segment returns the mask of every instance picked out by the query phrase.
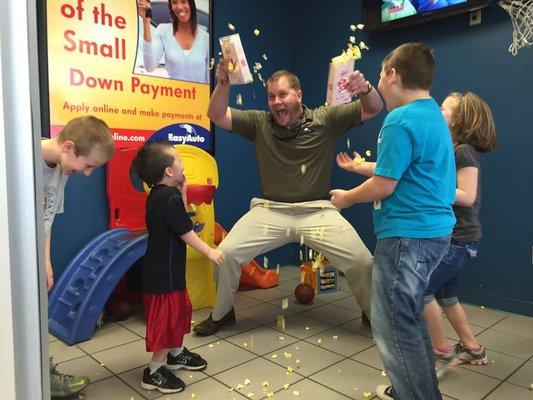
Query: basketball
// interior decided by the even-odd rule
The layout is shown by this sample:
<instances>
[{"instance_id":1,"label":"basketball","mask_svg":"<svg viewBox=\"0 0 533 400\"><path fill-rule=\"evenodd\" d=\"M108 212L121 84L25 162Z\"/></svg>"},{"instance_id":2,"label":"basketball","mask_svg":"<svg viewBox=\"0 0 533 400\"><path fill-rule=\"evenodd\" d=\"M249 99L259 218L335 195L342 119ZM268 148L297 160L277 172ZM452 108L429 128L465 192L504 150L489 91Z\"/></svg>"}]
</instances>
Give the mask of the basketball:
<instances>
[{"instance_id":1,"label":"basketball","mask_svg":"<svg viewBox=\"0 0 533 400\"><path fill-rule=\"evenodd\" d=\"M300 283L295 289L295 290L294 294L297 301L302 304L311 304L315 295L314 289L311 285L304 283Z\"/></svg>"},{"instance_id":2,"label":"basketball","mask_svg":"<svg viewBox=\"0 0 533 400\"><path fill-rule=\"evenodd\" d=\"M131 302L125 299L116 296L112 296L108 301L106 307L106 318L118 321L123 321L127 319L130 313L132 306Z\"/></svg>"}]
</instances>

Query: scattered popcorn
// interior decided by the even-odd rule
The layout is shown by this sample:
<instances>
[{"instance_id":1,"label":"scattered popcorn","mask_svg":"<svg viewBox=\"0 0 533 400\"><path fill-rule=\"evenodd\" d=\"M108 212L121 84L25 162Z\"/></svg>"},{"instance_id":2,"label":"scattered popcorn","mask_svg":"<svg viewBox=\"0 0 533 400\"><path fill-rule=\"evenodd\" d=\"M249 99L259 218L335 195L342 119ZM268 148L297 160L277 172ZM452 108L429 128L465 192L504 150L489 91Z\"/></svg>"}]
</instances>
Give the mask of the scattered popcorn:
<instances>
[{"instance_id":1,"label":"scattered popcorn","mask_svg":"<svg viewBox=\"0 0 533 400\"><path fill-rule=\"evenodd\" d=\"M306 168L305 164L302 164L301 167L301 171L302 175L305 174L306 170Z\"/></svg>"},{"instance_id":2,"label":"scattered popcorn","mask_svg":"<svg viewBox=\"0 0 533 400\"><path fill-rule=\"evenodd\" d=\"M244 380L244 384L245 386L250 385L251 381L247 378Z\"/></svg>"},{"instance_id":3,"label":"scattered popcorn","mask_svg":"<svg viewBox=\"0 0 533 400\"><path fill-rule=\"evenodd\" d=\"M266 392L266 397L268 398L272 398L274 395L274 393L272 392L268 392L267 394Z\"/></svg>"},{"instance_id":4,"label":"scattered popcorn","mask_svg":"<svg viewBox=\"0 0 533 400\"><path fill-rule=\"evenodd\" d=\"M240 390L244 388L244 385L240 383L239 383L236 388L238 389L236 390Z\"/></svg>"},{"instance_id":5,"label":"scattered popcorn","mask_svg":"<svg viewBox=\"0 0 533 400\"><path fill-rule=\"evenodd\" d=\"M322 339L320 338L318 339L317 340L317 344L320 346L322 343Z\"/></svg>"},{"instance_id":6,"label":"scattered popcorn","mask_svg":"<svg viewBox=\"0 0 533 400\"><path fill-rule=\"evenodd\" d=\"M286 339L282 336L279 336L278 339L279 341L283 341Z\"/></svg>"},{"instance_id":7,"label":"scattered popcorn","mask_svg":"<svg viewBox=\"0 0 533 400\"><path fill-rule=\"evenodd\" d=\"M287 390L289 386L289 383L285 383L283 386L284 389Z\"/></svg>"},{"instance_id":8,"label":"scattered popcorn","mask_svg":"<svg viewBox=\"0 0 533 400\"><path fill-rule=\"evenodd\" d=\"M234 31L236 30L235 26L231 23L228 23L227 26L229 29L229 30Z\"/></svg>"},{"instance_id":9,"label":"scattered popcorn","mask_svg":"<svg viewBox=\"0 0 533 400\"><path fill-rule=\"evenodd\" d=\"M268 381L264 381L262 384L263 387L268 387L269 386L269 382Z\"/></svg>"},{"instance_id":10,"label":"scattered popcorn","mask_svg":"<svg viewBox=\"0 0 533 400\"><path fill-rule=\"evenodd\" d=\"M354 36L350 36L349 39L350 43L355 44L356 42L356 38Z\"/></svg>"},{"instance_id":11,"label":"scattered popcorn","mask_svg":"<svg viewBox=\"0 0 533 400\"><path fill-rule=\"evenodd\" d=\"M364 392L363 394L365 398L371 398L373 396L372 392Z\"/></svg>"},{"instance_id":12,"label":"scattered popcorn","mask_svg":"<svg viewBox=\"0 0 533 400\"><path fill-rule=\"evenodd\" d=\"M284 298L282 301L281 306L281 308L285 310L286 309L288 308L289 302L288 298Z\"/></svg>"},{"instance_id":13,"label":"scattered popcorn","mask_svg":"<svg viewBox=\"0 0 533 400\"><path fill-rule=\"evenodd\" d=\"M301 362L298 358L296 361L297 368L299 368L301 363Z\"/></svg>"},{"instance_id":14,"label":"scattered popcorn","mask_svg":"<svg viewBox=\"0 0 533 400\"><path fill-rule=\"evenodd\" d=\"M194 393L191 394L191 399L195 399L196 398L196 394Z\"/></svg>"},{"instance_id":15,"label":"scattered popcorn","mask_svg":"<svg viewBox=\"0 0 533 400\"><path fill-rule=\"evenodd\" d=\"M231 386L228 390L229 393L233 392L234 390L233 386L232 388Z\"/></svg>"},{"instance_id":16,"label":"scattered popcorn","mask_svg":"<svg viewBox=\"0 0 533 400\"><path fill-rule=\"evenodd\" d=\"M292 354L287 352L284 352L284 356L289 359L292 358Z\"/></svg>"},{"instance_id":17,"label":"scattered popcorn","mask_svg":"<svg viewBox=\"0 0 533 400\"><path fill-rule=\"evenodd\" d=\"M297 344L295 347L296 352L297 351L301 349L300 348Z\"/></svg>"},{"instance_id":18,"label":"scattered popcorn","mask_svg":"<svg viewBox=\"0 0 533 400\"><path fill-rule=\"evenodd\" d=\"M365 155L368 157L370 157L372 153L371 150L366 150Z\"/></svg>"},{"instance_id":19,"label":"scattered popcorn","mask_svg":"<svg viewBox=\"0 0 533 400\"><path fill-rule=\"evenodd\" d=\"M358 165L360 165L364 163L366 161L364 157L360 157L358 158L354 158L353 162Z\"/></svg>"},{"instance_id":20,"label":"scattered popcorn","mask_svg":"<svg viewBox=\"0 0 533 400\"><path fill-rule=\"evenodd\" d=\"M335 340L338 340L339 336L338 335L334 335L331 337Z\"/></svg>"},{"instance_id":21,"label":"scattered popcorn","mask_svg":"<svg viewBox=\"0 0 533 400\"><path fill-rule=\"evenodd\" d=\"M290 366L288 366L287 369L286 373L287 375L293 372L293 368Z\"/></svg>"},{"instance_id":22,"label":"scattered popcorn","mask_svg":"<svg viewBox=\"0 0 533 400\"><path fill-rule=\"evenodd\" d=\"M248 347L248 343L246 342L244 342L243 345L243 347Z\"/></svg>"},{"instance_id":23,"label":"scattered popcorn","mask_svg":"<svg viewBox=\"0 0 533 400\"><path fill-rule=\"evenodd\" d=\"M217 341L216 344L219 345L220 345L220 341Z\"/></svg>"},{"instance_id":24,"label":"scattered popcorn","mask_svg":"<svg viewBox=\"0 0 533 400\"><path fill-rule=\"evenodd\" d=\"M209 344L208 347L210 348L214 348L214 345L213 344Z\"/></svg>"},{"instance_id":25,"label":"scattered popcorn","mask_svg":"<svg viewBox=\"0 0 533 400\"><path fill-rule=\"evenodd\" d=\"M382 377L386 377L387 375L386 371L382 371L381 374Z\"/></svg>"},{"instance_id":26,"label":"scattered popcorn","mask_svg":"<svg viewBox=\"0 0 533 400\"><path fill-rule=\"evenodd\" d=\"M494 364L496 362L493 360L491 360L491 363Z\"/></svg>"},{"instance_id":27,"label":"scattered popcorn","mask_svg":"<svg viewBox=\"0 0 533 400\"><path fill-rule=\"evenodd\" d=\"M239 93L238 95L237 93L236 100L236 104L238 105L242 105L243 103L242 95Z\"/></svg>"},{"instance_id":28,"label":"scattered popcorn","mask_svg":"<svg viewBox=\"0 0 533 400\"><path fill-rule=\"evenodd\" d=\"M293 396L298 397L300 396L300 392L298 390L294 390L293 392Z\"/></svg>"},{"instance_id":29,"label":"scattered popcorn","mask_svg":"<svg viewBox=\"0 0 533 400\"><path fill-rule=\"evenodd\" d=\"M259 36L260 34L260 30L256 28L253 32L255 36Z\"/></svg>"},{"instance_id":30,"label":"scattered popcorn","mask_svg":"<svg viewBox=\"0 0 533 400\"><path fill-rule=\"evenodd\" d=\"M310 328L307 326L305 328L306 331L309 331Z\"/></svg>"},{"instance_id":31,"label":"scattered popcorn","mask_svg":"<svg viewBox=\"0 0 533 400\"><path fill-rule=\"evenodd\" d=\"M254 396L254 393L252 392L248 392L247 395L248 398L250 398Z\"/></svg>"},{"instance_id":32,"label":"scattered popcorn","mask_svg":"<svg viewBox=\"0 0 533 400\"><path fill-rule=\"evenodd\" d=\"M273 359L279 358L278 357L278 355L276 354L274 354L270 357Z\"/></svg>"},{"instance_id":33,"label":"scattered popcorn","mask_svg":"<svg viewBox=\"0 0 533 400\"><path fill-rule=\"evenodd\" d=\"M341 369L338 369L338 372L339 374L342 373Z\"/></svg>"},{"instance_id":34,"label":"scattered popcorn","mask_svg":"<svg viewBox=\"0 0 533 400\"><path fill-rule=\"evenodd\" d=\"M358 391L358 387L354 386L353 389L354 391Z\"/></svg>"},{"instance_id":35,"label":"scattered popcorn","mask_svg":"<svg viewBox=\"0 0 533 400\"><path fill-rule=\"evenodd\" d=\"M263 54L262 57L264 60L268 60L268 56L265 54Z\"/></svg>"}]
</instances>

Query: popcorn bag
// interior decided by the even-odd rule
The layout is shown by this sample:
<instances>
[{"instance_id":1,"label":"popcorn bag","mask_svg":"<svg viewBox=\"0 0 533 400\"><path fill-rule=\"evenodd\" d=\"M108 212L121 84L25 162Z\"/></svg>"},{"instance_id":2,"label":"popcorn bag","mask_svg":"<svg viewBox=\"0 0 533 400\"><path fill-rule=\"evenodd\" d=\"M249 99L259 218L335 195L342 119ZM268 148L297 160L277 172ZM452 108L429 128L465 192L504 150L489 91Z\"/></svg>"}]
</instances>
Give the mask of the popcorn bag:
<instances>
[{"instance_id":1,"label":"popcorn bag","mask_svg":"<svg viewBox=\"0 0 533 400\"><path fill-rule=\"evenodd\" d=\"M229 70L229 79L231 85L246 84L253 81L253 77L250 71L246 58L239 34L233 34L228 36L222 37L219 39L224 58L229 60L228 68Z\"/></svg>"},{"instance_id":2,"label":"popcorn bag","mask_svg":"<svg viewBox=\"0 0 533 400\"><path fill-rule=\"evenodd\" d=\"M329 69L326 101L328 105L335 105L347 103L351 101L351 93L343 88L348 82L349 75L354 71L355 61L354 59L343 61L335 61L336 57L329 63Z\"/></svg>"},{"instance_id":3,"label":"popcorn bag","mask_svg":"<svg viewBox=\"0 0 533 400\"><path fill-rule=\"evenodd\" d=\"M343 51L341 55L333 58L330 63L329 68L326 101L327 105L336 105L350 102L352 97L350 92L344 89L344 87L348 82L349 76L354 70L355 64L355 60L360 59L361 55L359 47L349 44L347 50Z\"/></svg>"}]
</instances>

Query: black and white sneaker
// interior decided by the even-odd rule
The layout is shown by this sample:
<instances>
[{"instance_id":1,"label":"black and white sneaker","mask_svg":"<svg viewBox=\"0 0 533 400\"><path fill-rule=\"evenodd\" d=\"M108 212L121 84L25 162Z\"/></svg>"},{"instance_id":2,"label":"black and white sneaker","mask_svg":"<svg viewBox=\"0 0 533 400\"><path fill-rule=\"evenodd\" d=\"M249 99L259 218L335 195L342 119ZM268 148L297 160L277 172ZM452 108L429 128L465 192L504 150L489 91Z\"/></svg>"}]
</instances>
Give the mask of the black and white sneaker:
<instances>
[{"instance_id":1,"label":"black and white sneaker","mask_svg":"<svg viewBox=\"0 0 533 400\"><path fill-rule=\"evenodd\" d=\"M201 370L207 367L207 363L199 354L191 352L185 347L184 347L182 352L177 356L173 356L169 353L167 357L167 368L174 370L183 368L187 370Z\"/></svg>"},{"instance_id":2,"label":"black and white sneaker","mask_svg":"<svg viewBox=\"0 0 533 400\"><path fill-rule=\"evenodd\" d=\"M143 378L141 382L141 387L146 390L157 390L163 393L174 393L181 392L185 387L185 383L181 379L177 377L170 371L165 367L165 366L161 366L154 374L150 374L150 370L148 367L144 369L143 374Z\"/></svg>"},{"instance_id":3,"label":"black and white sneaker","mask_svg":"<svg viewBox=\"0 0 533 400\"><path fill-rule=\"evenodd\" d=\"M384 400L392 400L394 399L392 386L386 385L379 385L376 390L376 393L379 399Z\"/></svg>"}]
</instances>

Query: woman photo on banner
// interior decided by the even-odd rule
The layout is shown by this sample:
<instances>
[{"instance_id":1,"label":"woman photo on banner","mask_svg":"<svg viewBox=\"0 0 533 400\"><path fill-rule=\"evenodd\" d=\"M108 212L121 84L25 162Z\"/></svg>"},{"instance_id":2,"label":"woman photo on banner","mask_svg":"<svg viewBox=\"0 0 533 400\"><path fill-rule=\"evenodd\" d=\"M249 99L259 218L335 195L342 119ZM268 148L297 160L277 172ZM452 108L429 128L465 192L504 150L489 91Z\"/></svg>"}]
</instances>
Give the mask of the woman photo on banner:
<instances>
[{"instance_id":1,"label":"woman photo on banner","mask_svg":"<svg viewBox=\"0 0 533 400\"><path fill-rule=\"evenodd\" d=\"M154 73L162 60L169 78L179 80L201 83L209 83L209 35L205 27L198 23L198 11L195 0L168 0L168 7L170 14L170 23L159 23L155 29L155 34L152 25L152 16L155 17L156 5L161 5L161 1L137 0L139 15L142 19L142 29L138 30L143 34L142 54L144 67L150 75L165 76L157 72Z\"/></svg>"}]
</instances>

